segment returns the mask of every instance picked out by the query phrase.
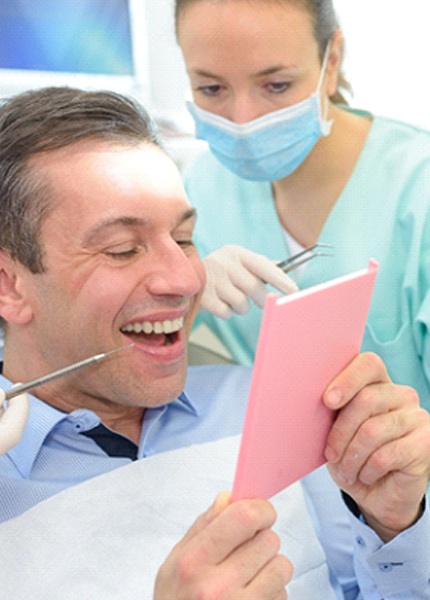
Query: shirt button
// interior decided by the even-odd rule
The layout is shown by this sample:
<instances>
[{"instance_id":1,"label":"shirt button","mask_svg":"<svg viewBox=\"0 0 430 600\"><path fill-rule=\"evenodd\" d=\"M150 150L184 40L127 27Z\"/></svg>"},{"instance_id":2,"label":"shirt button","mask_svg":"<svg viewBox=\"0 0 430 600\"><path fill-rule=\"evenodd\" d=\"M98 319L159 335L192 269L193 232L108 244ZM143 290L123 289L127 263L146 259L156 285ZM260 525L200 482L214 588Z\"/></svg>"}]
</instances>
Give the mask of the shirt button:
<instances>
[{"instance_id":1,"label":"shirt button","mask_svg":"<svg viewBox=\"0 0 430 600\"><path fill-rule=\"evenodd\" d=\"M393 570L393 565L389 563L379 563L379 570L383 572L389 572Z\"/></svg>"},{"instance_id":2,"label":"shirt button","mask_svg":"<svg viewBox=\"0 0 430 600\"><path fill-rule=\"evenodd\" d=\"M366 544L364 540L361 536L357 536L356 539L356 543L359 547L363 548L367 545Z\"/></svg>"}]
</instances>

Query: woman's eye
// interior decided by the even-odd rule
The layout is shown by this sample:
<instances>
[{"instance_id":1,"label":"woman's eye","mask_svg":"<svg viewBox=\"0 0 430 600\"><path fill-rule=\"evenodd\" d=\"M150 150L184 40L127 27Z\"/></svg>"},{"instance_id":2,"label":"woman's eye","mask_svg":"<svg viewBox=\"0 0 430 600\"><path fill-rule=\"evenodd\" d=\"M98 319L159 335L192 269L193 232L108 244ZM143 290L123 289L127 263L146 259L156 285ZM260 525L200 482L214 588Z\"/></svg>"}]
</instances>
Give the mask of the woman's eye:
<instances>
[{"instance_id":1,"label":"woman's eye","mask_svg":"<svg viewBox=\"0 0 430 600\"><path fill-rule=\"evenodd\" d=\"M284 92L288 90L291 86L291 82L281 81L283 82L272 82L266 85L267 89L272 93L279 94Z\"/></svg>"},{"instance_id":2,"label":"woman's eye","mask_svg":"<svg viewBox=\"0 0 430 600\"><path fill-rule=\"evenodd\" d=\"M206 96L215 96L219 94L222 88L221 85L217 84L213 84L209 85L204 85L196 87L196 91Z\"/></svg>"}]
</instances>

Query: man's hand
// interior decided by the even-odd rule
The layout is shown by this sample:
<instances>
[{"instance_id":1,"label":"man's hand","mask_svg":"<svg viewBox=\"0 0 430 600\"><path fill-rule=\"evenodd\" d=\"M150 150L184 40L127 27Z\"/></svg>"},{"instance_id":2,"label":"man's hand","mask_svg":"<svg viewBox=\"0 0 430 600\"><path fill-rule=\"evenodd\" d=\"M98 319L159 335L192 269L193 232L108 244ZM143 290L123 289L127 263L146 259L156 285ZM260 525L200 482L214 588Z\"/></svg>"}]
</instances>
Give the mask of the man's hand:
<instances>
[{"instance_id":1,"label":"man's hand","mask_svg":"<svg viewBox=\"0 0 430 600\"><path fill-rule=\"evenodd\" d=\"M298 290L297 285L270 259L240 246L232 245L227 245L207 256L204 261L207 277L206 285L201 301L201 309L206 310L221 318L228 319L235 313L244 315L250 310L250 300L262 308L268 291L264 283L270 284L283 293L289 294Z\"/></svg>"},{"instance_id":2,"label":"man's hand","mask_svg":"<svg viewBox=\"0 0 430 600\"><path fill-rule=\"evenodd\" d=\"M326 456L329 470L337 485L355 500L367 522L384 541L388 541L415 522L421 514L421 503L428 485L430 470L430 416L427 411L420 407L418 395L412 388L393 384L381 359L371 353L362 353L328 386L324 396L325 405L340 410L327 440Z\"/></svg>"},{"instance_id":3,"label":"man's hand","mask_svg":"<svg viewBox=\"0 0 430 600\"><path fill-rule=\"evenodd\" d=\"M28 398L27 394L22 394L13 398L8 401L8 406L5 411L4 406L5 394L3 390L0 390L0 454L4 454L18 442L21 436L26 424L28 413Z\"/></svg>"},{"instance_id":4,"label":"man's hand","mask_svg":"<svg viewBox=\"0 0 430 600\"><path fill-rule=\"evenodd\" d=\"M191 600L195 599L220 600L285 600L287 596L285 587L292 577L292 564L283 556L278 554L280 545L279 538L271 529L277 515L269 502L261 500L242 500L229 505L229 497L220 496L209 510L199 517L181 541L176 545L159 571L155 585L154 600Z\"/></svg>"}]
</instances>

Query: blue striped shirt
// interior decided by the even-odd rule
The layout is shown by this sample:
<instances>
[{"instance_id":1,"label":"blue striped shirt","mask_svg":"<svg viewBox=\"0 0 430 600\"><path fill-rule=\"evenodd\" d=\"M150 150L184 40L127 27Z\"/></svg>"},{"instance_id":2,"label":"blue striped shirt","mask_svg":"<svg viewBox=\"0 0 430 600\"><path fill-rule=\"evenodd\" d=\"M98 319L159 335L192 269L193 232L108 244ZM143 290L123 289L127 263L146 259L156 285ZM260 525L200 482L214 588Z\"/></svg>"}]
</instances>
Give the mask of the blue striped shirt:
<instances>
[{"instance_id":1,"label":"blue striped shirt","mask_svg":"<svg viewBox=\"0 0 430 600\"><path fill-rule=\"evenodd\" d=\"M401 598L407 600L430 597L430 553L425 550L430 547L430 519L428 507L419 521L410 529L384 545L374 532L348 510L326 469L321 468L302 480L307 506L318 536L326 554L333 588L341 600L380 600L382 593L384 598ZM7 454L0 457L0 522L17 516L35 504L64 489L131 462L134 458L109 455L91 435L91 431L100 426L100 419L92 411L80 409L66 414L31 396L30 417L21 442ZM194 367L189 369L186 391L171 403L161 407L145 410L140 440L136 452L139 459L158 453L239 434L242 428L250 380L250 370L245 367L218 365ZM6 390L12 385L9 381L0 376L0 386Z\"/></svg>"}]
</instances>

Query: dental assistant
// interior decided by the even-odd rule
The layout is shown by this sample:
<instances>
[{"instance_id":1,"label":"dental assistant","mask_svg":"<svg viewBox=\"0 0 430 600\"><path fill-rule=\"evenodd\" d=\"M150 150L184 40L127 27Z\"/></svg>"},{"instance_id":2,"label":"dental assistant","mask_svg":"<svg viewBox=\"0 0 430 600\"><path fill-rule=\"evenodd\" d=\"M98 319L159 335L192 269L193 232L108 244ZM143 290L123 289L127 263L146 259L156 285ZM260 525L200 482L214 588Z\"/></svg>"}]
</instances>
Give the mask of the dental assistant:
<instances>
[{"instance_id":1,"label":"dental assistant","mask_svg":"<svg viewBox=\"0 0 430 600\"><path fill-rule=\"evenodd\" d=\"M341 72L343 41L331 0L223 0L176 0L176 28L191 84L194 102L189 105L198 137L206 140L211 150L200 155L184 177L188 195L199 214L195 240L207 266L208 282L201 304L208 310L198 315L223 342L237 362L248 365L253 361L262 312L253 302L256 288L262 305L261 282L252 269L254 253L277 261L319 241L333 244L335 257L315 259L291 275L301 289L365 267L372 256L381 264L362 349L374 351L384 359L393 380L414 386L420 394L422 403L430 409L430 358L428 333L430 322L430 134L416 127L347 107L341 92L348 87Z\"/></svg>"}]
</instances>

